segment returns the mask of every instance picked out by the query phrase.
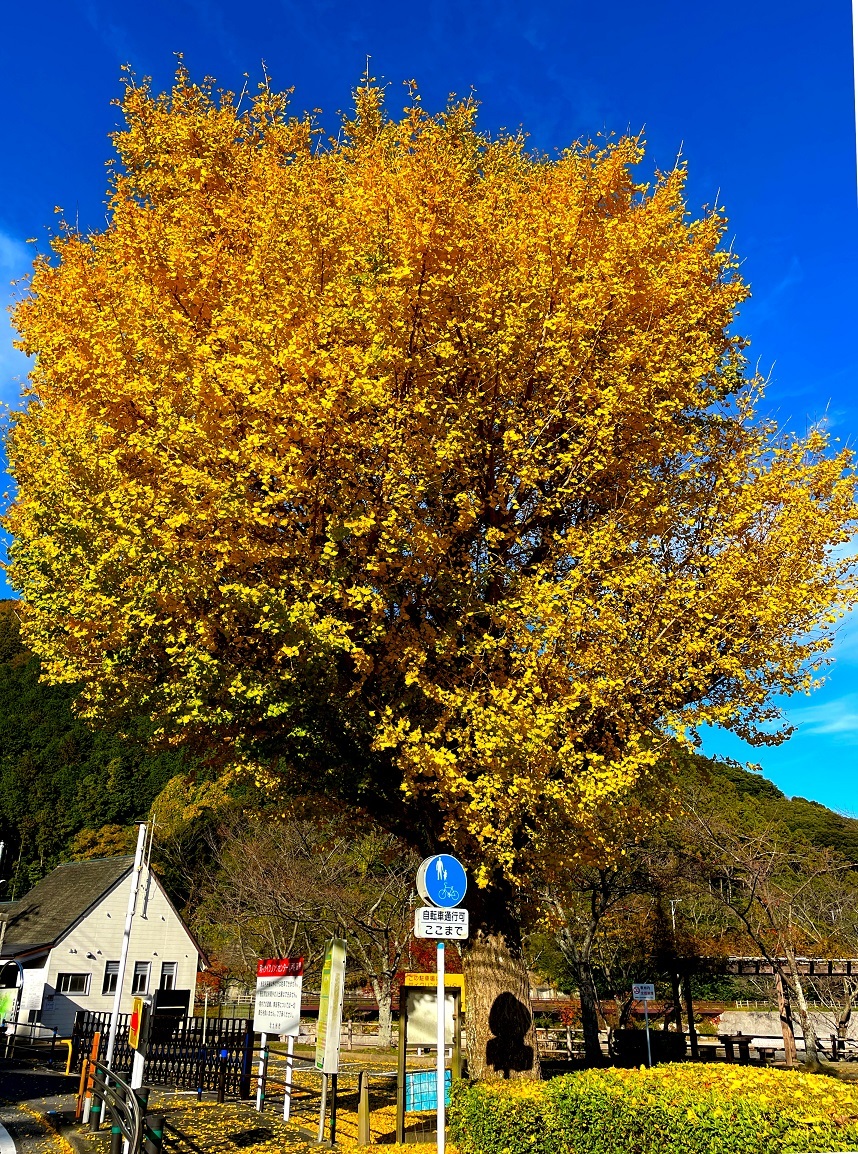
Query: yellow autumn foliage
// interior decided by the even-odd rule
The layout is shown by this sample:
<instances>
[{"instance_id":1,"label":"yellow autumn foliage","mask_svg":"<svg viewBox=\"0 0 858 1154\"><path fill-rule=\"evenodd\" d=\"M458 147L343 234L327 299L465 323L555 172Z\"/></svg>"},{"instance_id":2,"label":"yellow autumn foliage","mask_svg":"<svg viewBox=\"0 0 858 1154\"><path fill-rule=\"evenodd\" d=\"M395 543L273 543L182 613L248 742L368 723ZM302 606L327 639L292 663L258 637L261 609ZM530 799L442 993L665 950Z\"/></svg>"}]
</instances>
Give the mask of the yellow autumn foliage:
<instances>
[{"instance_id":1,"label":"yellow autumn foliage","mask_svg":"<svg viewBox=\"0 0 858 1154\"><path fill-rule=\"evenodd\" d=\"M810 689L835 622L855 598L854 578L839 549L854 531L854 479L848 453L829 454L823 430L795 438L758 417L760 381L745 378L744 342L731 329L747 290L724 240L723 214L688 215L681 166L639 183L640 139L574 146L554 160L532 154L523 138L480 133L471 101L429 116L415 97L399 119L386 115L378 88L358 88L355 115L331 141L266 87L243 109L180 72L171 94L127 84L105 229L85 236L67 228L35 266L30 291L14 312L22 349L35 357L28 399L8 443L19 495L5 522L14 536L10 577L25 598L24 635L51 681L80 683L86 716L145 710L170 740L198 740L276 777L316 765L323 788L340 791L509 876L585 845L607 810L622 810L670 741L707 722L764 742L776 715L771 695Z\"/></svg>"}]
</instances>

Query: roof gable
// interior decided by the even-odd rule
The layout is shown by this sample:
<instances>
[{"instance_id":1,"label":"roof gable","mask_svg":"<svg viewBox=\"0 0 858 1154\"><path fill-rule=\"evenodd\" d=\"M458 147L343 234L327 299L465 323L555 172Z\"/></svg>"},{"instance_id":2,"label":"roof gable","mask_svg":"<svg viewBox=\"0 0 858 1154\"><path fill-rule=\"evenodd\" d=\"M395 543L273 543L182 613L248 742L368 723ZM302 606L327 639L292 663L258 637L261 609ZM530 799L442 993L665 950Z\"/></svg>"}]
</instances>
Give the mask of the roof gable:
<instances>
[{"instance_id":1,"label":"roof gable","mask_svg":"<svg viewBox=\"0 0 858 1154\"><path fill-rule=\"evenodd\" d=\"M163 897L168 907L172 912L177 922L184 932L198 956L198 964L201 964L203 969L207 969L210 964L208 956L203 949L196 936L177 909L163 884L156 874L150 870L149 876Z\"/></svg>"},{"instance_id":2,"label":"roof gable","mask_svg":"<svg viewBox=\"0 0 858 1154\"><path fill-rule=\"evenodd\" d=\"M0 909L7 921L3 952L6 957L26 952L41 946L52 946L131 871L134 859L130 854L108 858L69 862L57 867L22 898L15 902L4 904Z\"/></svg>"}]
</instances>

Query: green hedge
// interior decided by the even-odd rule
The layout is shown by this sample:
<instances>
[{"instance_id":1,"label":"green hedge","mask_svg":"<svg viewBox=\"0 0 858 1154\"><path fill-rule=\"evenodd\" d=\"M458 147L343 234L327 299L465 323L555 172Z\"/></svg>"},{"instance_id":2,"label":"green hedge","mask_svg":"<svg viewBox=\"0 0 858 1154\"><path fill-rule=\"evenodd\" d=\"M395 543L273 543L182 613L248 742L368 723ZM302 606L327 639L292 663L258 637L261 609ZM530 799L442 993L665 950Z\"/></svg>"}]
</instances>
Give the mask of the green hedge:
<instances>
[{"instance_id":1,"label":"green hedge","mask_svg":"<svg viewBox=\"0 0 858 1154\"><path fill-rule=\"evenodd\" d=\"M450 1110L451 1136L461 1154L782 1154L794 1152L858 1150L858 1088L824 1076L733 1065L687 1064L628 1070L591 1070L539 1083L455 1083Z\"/></svg>"}]
</instances>

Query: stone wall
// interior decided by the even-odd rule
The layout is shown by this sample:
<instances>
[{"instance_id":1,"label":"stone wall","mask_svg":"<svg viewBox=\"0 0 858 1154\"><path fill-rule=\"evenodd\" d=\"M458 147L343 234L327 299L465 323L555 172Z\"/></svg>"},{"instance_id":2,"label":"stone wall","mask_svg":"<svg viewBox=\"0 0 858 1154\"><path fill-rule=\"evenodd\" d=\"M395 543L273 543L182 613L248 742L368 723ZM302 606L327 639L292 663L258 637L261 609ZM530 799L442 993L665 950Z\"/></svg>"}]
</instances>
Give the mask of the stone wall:
<instances>
[{"instance_id":1,"label":"stone wall","mask_svg":"<svg viewBox=\"0 0 858 1154\"><path fill-rule=\"evenodd\" d=\"M782 1033L778 1012L757 1010L729 1010L721 1013L715 1020L718 1033L730 1034L739 1033L754 1035L755 1039L770 1038L782 1038ZM836 1033L836 1017L834 1013L812 1012L811 1018L815 1025L820 1043L826 1048L829 1044L831 1034ZM847 1034L848 1041L858 1044L858 1015L853 1015ZM803 1041L803 1033L798 1015L794 1012L793 1019L796 1039Z\"/></svg>"}]
</instances>

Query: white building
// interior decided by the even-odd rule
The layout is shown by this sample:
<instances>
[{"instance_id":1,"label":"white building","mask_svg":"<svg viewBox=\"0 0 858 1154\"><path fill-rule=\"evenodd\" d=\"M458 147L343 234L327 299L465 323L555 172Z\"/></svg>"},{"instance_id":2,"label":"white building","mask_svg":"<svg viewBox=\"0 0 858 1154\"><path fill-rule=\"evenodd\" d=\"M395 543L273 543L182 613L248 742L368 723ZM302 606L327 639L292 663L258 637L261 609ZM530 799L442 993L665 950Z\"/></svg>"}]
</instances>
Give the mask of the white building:
<instances>
[{"instance_id":1,"label":"white building","mask_svg":"<svg viewBox=\"0 0 858 1154\"><path fill-rule=\"evenodd\" d=\"M16 969L5 964L17 961L24 975L17 1020L57 1027L61 1036L70 1036L76 1010L108 1011L112 1009L132 875L133 856L120 856L62 864L17 902L0 904L0 919L6 922L0 959L5 985ZM157 988L194 990L203 954L156 877L144 865L133 921L120 1012L130 1012L132 995L153 993Z\"/></svg>"}]
</instances>

